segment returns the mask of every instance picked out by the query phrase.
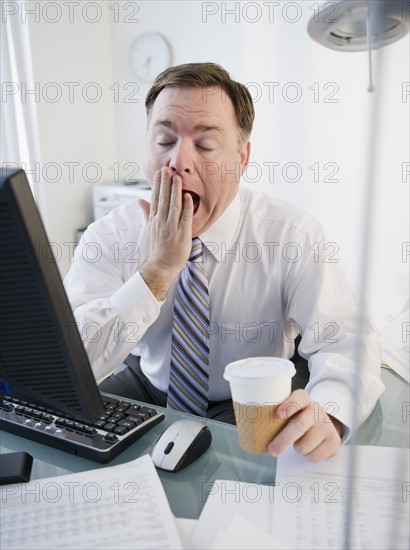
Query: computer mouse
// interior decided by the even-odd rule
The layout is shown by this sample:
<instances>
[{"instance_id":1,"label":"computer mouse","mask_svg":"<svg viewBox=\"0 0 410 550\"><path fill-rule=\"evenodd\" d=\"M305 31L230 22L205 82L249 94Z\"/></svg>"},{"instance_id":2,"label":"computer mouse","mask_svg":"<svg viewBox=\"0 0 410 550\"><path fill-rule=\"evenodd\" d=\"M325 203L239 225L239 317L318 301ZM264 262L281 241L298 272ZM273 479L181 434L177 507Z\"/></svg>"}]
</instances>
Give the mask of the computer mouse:
<instances>
[{"instance_id":1,"label":"computer mouse","mask_svg":"<svg viewBox=\"0 0 410 550\"><path fill-rule=\"evenodd\" d=\"M174 472L178 472L199 458L210 446L212 439L211 431L202 421L187 418L175 422L164 431L155 444L151 453L151 457L155 466L163 470Z\"/></svg>"}]
</instances>

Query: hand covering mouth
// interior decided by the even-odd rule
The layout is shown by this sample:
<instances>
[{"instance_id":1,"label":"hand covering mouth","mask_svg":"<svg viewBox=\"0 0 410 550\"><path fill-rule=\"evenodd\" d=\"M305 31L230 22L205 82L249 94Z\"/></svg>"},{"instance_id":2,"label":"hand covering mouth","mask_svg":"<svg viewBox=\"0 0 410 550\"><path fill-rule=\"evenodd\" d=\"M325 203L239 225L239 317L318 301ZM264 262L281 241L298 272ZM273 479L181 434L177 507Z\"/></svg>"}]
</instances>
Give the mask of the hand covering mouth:
<instances>
[{"instance_id":1,"label":"hand covering mouth","mask_svg":"<svg viewBox=\"0 0 410 550\"><path fill-rule=\"evenodd\" d=\"M184 195L186 193L190 194L193 200L194 211L194 215L198 209L200 202L200 198L195 192L186 190L183 190Z\"/></svg>"}]
</instances>

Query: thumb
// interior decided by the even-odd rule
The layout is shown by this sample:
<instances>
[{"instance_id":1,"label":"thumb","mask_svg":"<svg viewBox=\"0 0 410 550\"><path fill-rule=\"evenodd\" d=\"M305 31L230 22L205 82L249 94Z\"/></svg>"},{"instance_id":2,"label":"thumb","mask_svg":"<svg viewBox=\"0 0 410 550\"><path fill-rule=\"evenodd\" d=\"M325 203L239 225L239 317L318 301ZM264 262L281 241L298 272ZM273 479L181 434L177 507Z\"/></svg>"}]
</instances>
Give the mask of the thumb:
<instances>
[{"instance_id":1,"label":"thumb","mask_svg":"<svg viewBox=\"0 0 410 550\"><path fill-rule=\"evenodd\" d=\"M142 209L146 224L147 222L148 224L150 213L150 203L148 202L144 199L140 199L139 198L138 203L141 208Z\"/></svg>"}]
</instances>

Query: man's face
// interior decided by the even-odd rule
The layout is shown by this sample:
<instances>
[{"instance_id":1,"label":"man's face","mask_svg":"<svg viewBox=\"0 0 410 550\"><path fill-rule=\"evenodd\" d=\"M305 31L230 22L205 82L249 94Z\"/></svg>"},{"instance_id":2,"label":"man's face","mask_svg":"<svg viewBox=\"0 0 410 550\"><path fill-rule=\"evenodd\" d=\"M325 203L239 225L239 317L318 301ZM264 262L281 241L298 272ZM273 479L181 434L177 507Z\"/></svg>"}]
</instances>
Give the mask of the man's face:
<instances>
[{"instance_id":1,"label":"man's face","mask_svg":"<svg viewBox=\"0 0 410 550\"><path fill-rule=\"evenodd\" d=\"M185 88L169 87L161 91L153 106L149 119L145 156L145 171L148 181L152 185L155 172L165 166L181 177L183 193L188 192L192 195L194 204L192 236L198 236L210 227L226 209L237 193L240 179L248 161L250 147L249 142L240 146L239 130L231 100L221 89L209 88Z\"/></svg>"}]
</instances>

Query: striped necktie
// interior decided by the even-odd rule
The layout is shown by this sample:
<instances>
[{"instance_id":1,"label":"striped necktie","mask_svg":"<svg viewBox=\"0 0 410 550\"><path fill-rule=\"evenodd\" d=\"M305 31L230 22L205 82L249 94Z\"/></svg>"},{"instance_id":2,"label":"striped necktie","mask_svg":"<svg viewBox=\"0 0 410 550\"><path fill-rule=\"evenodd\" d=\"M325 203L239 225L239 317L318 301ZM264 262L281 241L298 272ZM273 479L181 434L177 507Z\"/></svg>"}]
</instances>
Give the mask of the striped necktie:
<instances>
[{"instance_id":1,"label":"striped necktie","mask_svg":"<svg viewBox=\"0 0 410 550\"><path fill-rule=\"evenodd\" d=\"M192 249L188 261L180 275L176 293L173 317L171 357L170 377L167 406L169 408L202 416L206 416L208 405L209 353L209 304L208 281L206 273L202 265L202 243L197 236L192 242Z\"/></svg>"}]
</instances>

